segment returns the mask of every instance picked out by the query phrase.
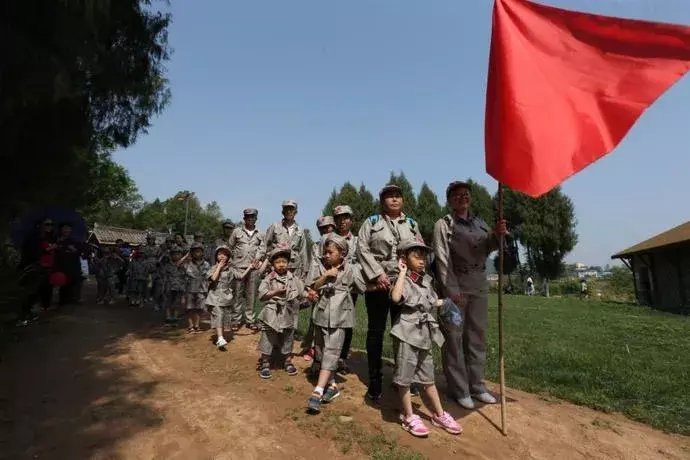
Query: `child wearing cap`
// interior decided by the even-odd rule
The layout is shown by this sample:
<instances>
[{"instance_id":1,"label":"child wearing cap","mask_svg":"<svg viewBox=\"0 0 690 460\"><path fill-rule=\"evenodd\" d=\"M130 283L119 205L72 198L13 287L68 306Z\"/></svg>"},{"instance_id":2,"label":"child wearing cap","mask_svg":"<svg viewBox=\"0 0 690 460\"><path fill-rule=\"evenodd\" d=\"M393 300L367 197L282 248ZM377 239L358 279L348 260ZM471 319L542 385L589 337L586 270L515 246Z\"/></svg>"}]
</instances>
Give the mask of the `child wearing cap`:
<instances>
[{"instance_id":1,"label":"child wearing cap","mask_svg":"<svg viewBox=\"0 0 690 460\"><path fill-rule=\"evenodd\" d=\"M186 276L185 298L184 301L188 315L188 332L195 332L200 331L200 319L201 315L205 309L206 296L208 289L208 281L207 276L210 265L204 258L204 249L202 244L198 243L193 243L189 251L177 264L184 264Z\"/></svg>"},{"instance_id":2,"label":"child wearing cap","mask_svg":"<svg viewBox=\"0 0 690 460\"><path fill-rule=\"evenodd\" d=\"M311 251L311 261L308 273L310 273L314 270L318 270L322 264L321 259L323 252L323 247L326 236L335 230L335 224L332 216L322 216L317 219L316 225L320 235L320 240L313 243ZM314 327L313 322L310 318L310 322L306 333L302 341L302 350L300 353L305 361L312 361L315 351L313 347L314 333Z\"/></svg>"},{"instance_id":3,"label":"child wearing cap","mask_svg":"<svg viewBox=\"0 0 690 460\"><path fill-rule=\"evenodd\" d=\"M148 273L147 265L142 252L138 250L134 254L133 259L129 264L127 270L127 294L130 306L137 306L141 308L143 307L145 293Z\"/></svg>"},{"instance_id":4,"label":"child wearing cap","mask_svg":"<svg viewBox=\"0 0 690 460\"><path fill-rule=\"evenodd\" d=\"M259 376L264 379L268 379L272 377L270 366L270 358L274 351L278 351L284 358L284 368L288 375L295 376L298 372L292 362L291 357L300 304L305 295L303 282L294 274L288 270L288 266L290 255L290 248L286 246L279 246L272 251L269 256L269 261L272 267L272 271L260 284L258 292L261 301L265 303L259 315L259 320L261 327L261 334L258 346L259 355Z\"/></svg>"},{"instance_id":5,"label":"child wearing cap","mask_svg":"<svg viewBox=\"0 0 690 460\"><path fill-rule=\"evenodd\" d=\"M170 326L176 326L178 318L178 312L184 293L186 285L186 267L180 263L182 256L182 249L176 246L172 246L169 250L169 256L162 262L163 294L163 306L165 314L165 325ZM200 332L196 328L193 332Z\"/></svg>"},{"instance_id":6,"label":"child wearing cap","mask_svg":"<svg viewBox=\"0 0 690 460\"><path fill-rule=\"evenodd\" d=\"M456 435L462 433L462 428L442 407L438 392L434 383L434 371L432 347L434 341L440 348L444 340L437 321L432 314L433 309L441 307L448 309L453 305L439 299L432 286L432 277L425 273L427 256L430 250L423 242L414 239L402 241L398 246L398 262L399 274L390 292L391 301L402 308L400 314L394 321L390 333L393 338L395 362L393 382L398 388L402 412L399 417L402 427L416 437L427 437L429 430L419 416L414 414L411 401L410 384L415 383L423 387L432 412L431 421L433 425L441 428L451 434Z\"/></svg>"},{"instance_id":7,"label":"child wearing cap","mask_svg":"<svg viewBox=\"0 0 690 460\"><path fill-rule=\"evenodd\" d=\"M215 265L209 269L208 274L209 289L206 299L206 306L210 312L211 320L211 328L215 328L217 337L216 345L220 351L226 351L227 341L224 336L224 329L230 328L232 311L230 307L232 302L233 296L231 284L234 278L229 263L231 252L227 246L224 245L217 248L215 252Z\"/></svg>"},{"instance_id":8,"label":"child wearing cap","mask_svg":"<svg viewBox=\"0 0 690 460\"><path fill-rule=\"evenodd\" d=\"M336 233L346 239L348 246L348 251L346 257L347 263L354 263L356 260L356 252L358 237L351 232L353 224L353 209L348 205L339 205L334 208L333 213ZM353 328L346 328L345 340L342 351L338 367L338 372L344 374L350 373L347 361L349 357L350 349L353 336ZM351 294L353 305L357 306L358 293L354 290Z\"/></svg>"},{"instance_id":9,"label":"child wearing cap","mask_svg":"<svg viewBox=\"0 0 690 460\"><path fill-rule=\"evenodd\" d=\"M307 284L319 293L319 299L313 310L312 318L315 328L316 359L313 368L320 367L317 384L308 400L308 410L312 413L320 413L322 403L329 403L340 395L335 379L335 375L345 339L346 329L354 327L355 318L351 290L362 292L367 288L360 266L345 261L348 250L347 239L331 232L325 239L323 250L323 265L309 273Z\"/></svg>"}]
</instances>

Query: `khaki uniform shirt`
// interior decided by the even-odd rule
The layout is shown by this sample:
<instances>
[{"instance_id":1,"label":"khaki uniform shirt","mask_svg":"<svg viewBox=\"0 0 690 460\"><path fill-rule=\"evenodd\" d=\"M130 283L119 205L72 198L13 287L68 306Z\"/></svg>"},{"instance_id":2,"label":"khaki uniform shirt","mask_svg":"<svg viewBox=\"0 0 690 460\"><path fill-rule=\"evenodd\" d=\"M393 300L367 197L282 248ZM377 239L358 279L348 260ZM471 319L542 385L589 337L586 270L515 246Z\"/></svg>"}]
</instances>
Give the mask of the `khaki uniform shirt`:
<instances>
[{"instance_id":1,"label":"khaki uniform shirt","mask_svg":"<svg viewBox=\"0 0 690 460\"><path fill-rule=\"evenodd\" d=\"M141 251L143 255L143 259L148 273L153 273L156 269L158 263L162 255L162 251L160 247L154 244L152 245L147 244L141 247Z\"/></svg>"},{"instance_id":2,"label":"khaki uniform shirt","mask_svg":"<svg viewBox=\"0 0 690 460\"><path fill-rule=\"evenodd\" d=\"M450 214L437 221L434 227L433 247L436 259L436 278L443 296L448 297L458 294L487 295L488 289L488 283L486 278L485 265L489 254L498 247L497 240L488 226L482 219L470 215L468 219L454 219Z\"/></svg>"},{"instance_id":3,"label":"khaki uniform shirt","mask_svg":"<svg viewBox=\"0 0 690 460\"><path fill-rule=\"evenodd\" d=\"M265 235L256 228L252 234L242 226L234 229L228 241L228 246L231 251L231 264L235 272L235 276L240 277L251 264L255 260L260 260L264 259L266 252Z\"/></svg>"},{"instance_id":4,"label":"khaki uniform shirt","mask_svg":"<svg viewBox=\"0 0 690 460\"><path fill-rule=\"evenodd\" d=\"M207 274L210 267L209 261L203 260L198 263L189 260L184 265L187 279L186 284L185 292L190 293L206 293L208 290L208 279Z\"/></svg>"},{"instance_id":5,"label":"khaki uniform shirt","mask_svg":"<svg viewBox=\"0 0 690 460\"><path fill-rule=\"evenodd\" d=\"M328 328L353 328L355 320L354 309L351 293L352 291L363 293L366 288L366 283L359 265L345 262L340 268L335 280L322 286L319 290L319 299L313 310L312 318L315 325ZM307 285L312 286L316 280L322 276L326 269L321 264L318 269L313 269L308 276Z\"/></svg>"},{"instance_id":6,"label":"khaki uniform shirt","mask_svg":"<svg viewBox=\"0 0 690 460\"><path fill-rule=\"evenodd\" d=\"M127 274L130 280L142 281L147 279L148 273L148 268L144 260L134 260L129 263Z\"/></svg>"},{"instance_id":7,"label":"khaki uniform shirt","mask_svg":"<svg viewBox=\"0 0 690 460\"><path fill-rule=\"evenodd\" d=\"M397 245L402 241L412 239L422 240L417 223L403 214L395 220L383 215L373 215L362 224L358 236L356 257L358 262L362 267L365 277L368 281L372 281L383 273L393 276L397 273L398 258L397 253Z\"/></svg>"},{"instance_id":8,"label":"khaki uniform shirt","mask_svg":"<svg viewBox=\"0 0 690 460\"><path fill-rule=\"evenodd\" d=\"M394 323L391 330L391 335L419 349L430 350L434 341L440 348L444 342L444 337L432 312L439 299L432 286L433 281L430 275L420 275L408 272L404 284L402 297L399 303L402 307L400 316Z\"/></svg>"},{"instance_id":9,"label":"khaki uniform shirt","mask_svg":"<svg viewBox=\"0 0 690 460\"><path fill-rule=\"evenodd\" d=\"M186 269L185 265L178 266L174 263L170 261L162 265L162 270L163 288L164 292L176 291L180 292L184 292L186 287Z\"/></svg>"},{"instance_id":10,"label":"khaki uniform shirt","mask_svg":"<svg viewBox=\"0 0 690 460\"><path fill-rule=\"evenodd\" d=\"M264 305L259 315L259 320L272 329L280 333L285 329L292 329L297 327L299 309L299 305L304 293L304 284L297 276L289 272L283 276L279 276L275 272L271 272L267 277L263 279L258 289L258 294L261 299L267 293L274 290L284 288L288 290L284 296L275 296L264 302Z\"/></svg>"},{"instance_id":11,"label":"khaki uniform shirt","mask_svg":"<svg viewBox=\"0 0 690 460\"><path fill-rule=\"evenodd\" d=\"M211 278L216 268L216 264L208 270L207 275L209 286L208 294L206 300L206 304L212 306L218 306L223 307L231 305L233 297L233 294L231 284L234 278L232 270L228 267L222 270L217 281L213 282Z\"/></svg>"},{"instance_id":12,"label":"khaki uniform shirt","mask_svg":"<svg viewBox=\"0 0 690 460\"><path fill-rule=\"evenodd\" d=\"M265 237L265 252L270 253L277 245L284 244L291 248L291 258L287 267L301 278L307 269L308 257L308 251L306 237L302 228L297 223L291 236L288 230L281 221L273 224L267 229Z\"/></svg>"}]
</instances>

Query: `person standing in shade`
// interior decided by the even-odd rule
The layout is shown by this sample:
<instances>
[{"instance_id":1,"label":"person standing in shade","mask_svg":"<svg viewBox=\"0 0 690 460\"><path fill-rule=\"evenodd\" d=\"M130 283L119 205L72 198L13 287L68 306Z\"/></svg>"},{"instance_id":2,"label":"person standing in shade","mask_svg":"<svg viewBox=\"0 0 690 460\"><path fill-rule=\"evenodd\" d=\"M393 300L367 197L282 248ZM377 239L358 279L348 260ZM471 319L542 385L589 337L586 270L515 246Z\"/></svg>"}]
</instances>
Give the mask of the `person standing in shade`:
<instances>
[{"instance_id":1,"label":"person standing in shade","mask_svg":"<svg viewBox=\"0 0 690 460\"><path fill-rule=\"evenodd\" d=\"M334 208L333 213L336 229L336 233L347 241L348 245L348 249L346 257L346 261L350 264L356 263L357 236L353 235L351 231L353 223L353 211L351 207L347 205L339 205ZM347 363L347 359L349 358L350 348L353 336L353 328L345 328L345 341L343 345L338 368L338 372L345 374L349 373L349 369ZM357 305L358 293L352 290L351 295L355 309Z\"/></svg>"},{"instance_id":2,"label":"person standing in shade","mask_svg":"<svg viewBox=\"0 0 690 460\"><path fill-rule=\"evenodd\" d=\"M481 219L470 212L471 201L471 186L466 183L457 181L449 184L446 191L447 204L452 212L435 222L433 237L433 247L436 259L436 278L442 297L448 297L461 308L465 318L462 330L444 330L445 342L442 348L443 369L446 378L448 395L464 408L474 409L474 399L487 404L497 403L496 398L488 392L483 380L486 357L486 333L488 317L488 286L485 263L490 253L498 248L499 238L507 233L505 220L498 222L493 230Z\"/></svg>"},{"instance_id":3,"label":"person standing in shade","mask_svg":"<svg viewBox=\"0 0 690 460\"><path fill-rule=\"evenodd\" d=\"M265 240L264 234L257 229L258 209L248 208L243 210L244 224L234 229L227 242L231 252L230 265L234 275L232 290L234 294L231 319L233 331L237 331L242 324L255 332L259 331L254 310L259 279L259 269L266 255Z\"/></svg>"},{"instance_id":4,"label":"person standing in shade","mask_svg":"<svg viewBox=\"0 0 690 460\"><path fill-rule=\"evenodd\" d=\"M288 266L288 270L295 274L298 278L302 279L306 274L308 261L308 251L306 237L303 228L294 220L298 211L298 205L296 201L292 200L287 200L282 202L282 209L283 219L279 222L270 225L266 232L266 252L269 253L281 245L287 245L291 250L291 254Z\"/></svg>"},{"instance_id":5,"label":"person standing in shade","mask_svg":"<svg viewBox=\"0 0 690 460\"><path fill-rule=\"evenodd\" d=\"M417 223L403 213L403 199L401 187L389 183L379 192L381 212L371 216L363 223L359 231L357 246L357 261L361 266L368 285L365 300L367 310L368 324L366 344L368 357L369 381L367 396L371 401L378 401L382 395L382 361L383 341L388 315L393 323L400 314L400 307L392 302L389 295L392 280L398 275L398 257L397 246L401 241L413 239L423 241Z\"/></svg>"}]
</instances>

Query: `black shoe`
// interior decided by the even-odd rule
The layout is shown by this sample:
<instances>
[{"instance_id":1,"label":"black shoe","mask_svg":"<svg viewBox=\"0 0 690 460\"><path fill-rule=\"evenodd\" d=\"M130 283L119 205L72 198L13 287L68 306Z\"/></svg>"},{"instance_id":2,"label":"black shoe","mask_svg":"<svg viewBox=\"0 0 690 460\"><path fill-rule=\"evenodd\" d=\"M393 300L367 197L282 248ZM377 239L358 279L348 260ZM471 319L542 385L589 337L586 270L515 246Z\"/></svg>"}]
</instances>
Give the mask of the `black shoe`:
<instances>
[{"instance_id":1,"label":"black shoe","mask_svg":"<svg viewBox=\"0 0 690 460\"><path fill-rule=\"evenodd\" d=\"M382 398L382 384L381 379L375 378L370 379L368 390L366 395L368 399L375 402Z\"/></svg>"}]
</instances>

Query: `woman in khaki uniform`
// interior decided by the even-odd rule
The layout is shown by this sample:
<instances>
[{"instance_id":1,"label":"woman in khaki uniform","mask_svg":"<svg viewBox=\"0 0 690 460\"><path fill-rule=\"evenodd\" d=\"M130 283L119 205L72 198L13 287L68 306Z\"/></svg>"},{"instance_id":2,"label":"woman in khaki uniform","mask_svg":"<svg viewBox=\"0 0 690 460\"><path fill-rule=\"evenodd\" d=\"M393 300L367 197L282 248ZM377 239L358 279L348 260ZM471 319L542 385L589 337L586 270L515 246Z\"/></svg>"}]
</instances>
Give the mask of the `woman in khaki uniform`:
<instances>
[{"instance_id":1,"label":"woman in khaki uniform","mask_svg":"<svg viewBox=\"0 0 690 460\"><path fill-rule=\"evenodd\" d=\"M385 186L380 192L381 213L369 217L360 228L357 245L357 259L362 268L365 278L368 282L365 297L368 321L367 340L366 339L369 369L369 383L367 397L375 401L379 400L382 394L382 357L383 339L388 316L390 315L392 323L400 313L400 307L392 303L389 296L391 280L397 276L398 268L398 260L397 245L402 241L411 239L422 240L417 223L403 213L403 200L401 187L391 184Z\"/></svg>"},{"instance_id":2,"label":"woman in khaki uniform","mask_svg":"<svg viewBox=\"0 0 690 460\"><path fill-rule=\"evenodd\" d=\"M434 226L433 247L436 259L436 279L442 296L450 298L464 313L464 327L460 330L443 330L446 340L442 349L443 368L446 377L448 395L466 409L474 409L473 398L488 404L493 404L497 401L488 391L483 382L486 355L485 344L488 315L488 286L485 263L490 253L498 248L498 238L507 233L505 221L499 221L493 231L482 219L470 213L471 199L471 187L466 183L457 181L447 185L446 196L451 213L438 220Z\"/></svg>"}]
</instances>

